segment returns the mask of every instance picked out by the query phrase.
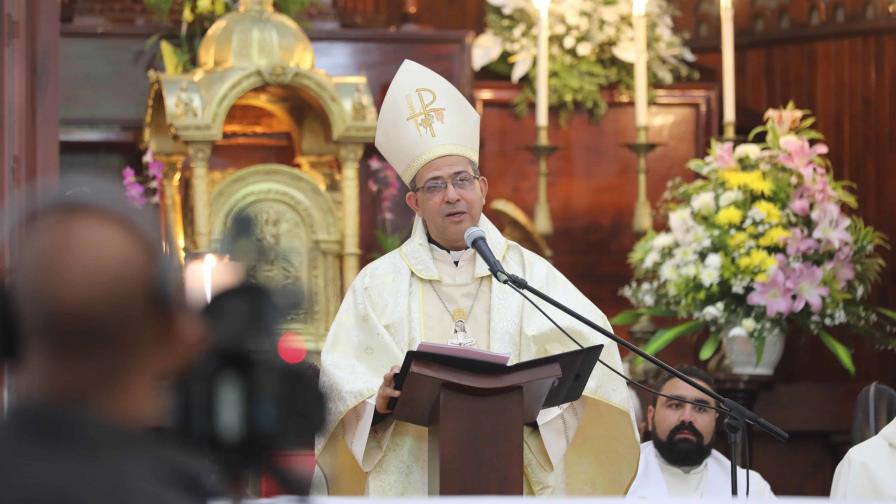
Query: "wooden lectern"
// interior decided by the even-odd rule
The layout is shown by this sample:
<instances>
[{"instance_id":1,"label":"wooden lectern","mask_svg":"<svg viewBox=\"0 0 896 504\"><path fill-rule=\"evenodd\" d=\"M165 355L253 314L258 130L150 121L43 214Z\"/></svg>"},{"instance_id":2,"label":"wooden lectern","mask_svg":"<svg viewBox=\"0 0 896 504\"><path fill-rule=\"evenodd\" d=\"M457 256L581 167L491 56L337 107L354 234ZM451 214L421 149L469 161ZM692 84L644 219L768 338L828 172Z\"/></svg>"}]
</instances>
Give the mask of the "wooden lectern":
<instances>
[{"instance_id":1,"label":"wooden lectern","mask_svg":"<svg viewBox=\"0 0 896 504\"><path fill-rule=\"evenodd\" d=\"M523 474L523 425L535 421L540 409L578 400L603 347L599 345L578 350L523 362L510 366L469 358L419 351L408 352L401 370L396 377L396 385L403 393L394 408L394 419L429 428L429 494L436 495L522 495L524 487Z\"/></svg>"}]
</instances>

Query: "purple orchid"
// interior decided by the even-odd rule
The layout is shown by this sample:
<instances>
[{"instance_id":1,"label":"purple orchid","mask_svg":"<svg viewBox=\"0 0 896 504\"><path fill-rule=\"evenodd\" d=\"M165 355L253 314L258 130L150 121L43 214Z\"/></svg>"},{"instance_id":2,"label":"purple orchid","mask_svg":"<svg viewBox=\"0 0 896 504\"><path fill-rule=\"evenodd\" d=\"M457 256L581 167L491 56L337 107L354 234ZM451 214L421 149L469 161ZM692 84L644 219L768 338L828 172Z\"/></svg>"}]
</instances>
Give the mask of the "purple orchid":
<instances>
[{"instance_id":1,"label":"purple orchid","mask_svg":"<svg viewBox=\"0 0 896 504\"><path fill-rule=\"evenodd\" d=\"M136 181L124 183L127 201L130 205L139 208L146 204L145 190L144 186L140 183Z\"/></svg>"},{"instance_id":2,"label":"purple orchid","mask_svg":"<svg viewBox=\"0 0 896 504\"><path fill-rule=\"evenodd\" d=\"M748 304L756 306L765 306L767 316L772 317L778 314L785 316L789 315L793 310L792 291L780 267L774 271L766 282L754 282L754 289L747 297Z\"/></svg>"},{"instance_id":3,"label":"purple orchid","mask_svg":"<svg viewBox=\"0 0 896 504\"><path fill-rule=\"evenodd\" d=\"M147 165L147 169L150 176L153 179L160 182L162 179L165 166L163 162L154 160L151 160Z\"/></svg>"},{"instance_id":4,"label":"purple orchid","mask_svg":"<svg viewBox=\"0 0 896 504\"><path fill-rule=\"evenodd\" d=\"M125 185L132 182L136 181L136 176L135 171L131 166L126 166L122 171L122 178Z\"/></svg>"}]
</instances>

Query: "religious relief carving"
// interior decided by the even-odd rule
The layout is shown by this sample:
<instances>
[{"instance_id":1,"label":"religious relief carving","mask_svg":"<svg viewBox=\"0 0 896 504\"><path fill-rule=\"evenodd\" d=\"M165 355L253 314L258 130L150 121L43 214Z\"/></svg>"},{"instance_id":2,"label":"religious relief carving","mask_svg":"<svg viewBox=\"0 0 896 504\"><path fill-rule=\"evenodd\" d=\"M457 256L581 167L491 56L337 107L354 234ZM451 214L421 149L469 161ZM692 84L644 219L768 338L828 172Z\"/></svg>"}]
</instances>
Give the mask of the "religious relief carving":
<instances>
[{"instance_id":1,"label":"religious relief carving","mask_svg":"<svg viewBox=\"0 0 896 504\"><path fill-rule=\"evenodd\" d=\"M289 83L297 71L297 67L289 67L281 65L275 65L261 70L262 75L266 82L276 85L281 85Z\"/></svg>"},{"instance_id":2,"label":"religious relief carving","mask_svg":"<svg viewBox=\"0 0 896 504\"><path fill-rule=\"evenodd\" d=\"M195 90L191 90L188 82L182 82L179 87L174 99L174 110L176 118L180 119L187 118L197 118L200 116L201 104L201 100Z\"/></svg>"},{"instance_id":3,"label":"religious relief carving","mask_svg":"<svg viewBox=\"0 0 896 504\"><path fill-rule=\"evenodd\" d=\"M262 285L275 288L280 287L297 286L303 289L308 289L310 283L306 273L308 269L309 244L304 224L294 211L276 202L260 201L247 209L246 214L253 218L255 225L255 234L254 239L258 253L254 260L247 265L247 274L250 279ZM308 323L308 305L304 304L300 309L291 313L288 320Z\"/></svg>"},{"instance_id":4,"label":"religious relief carving","mask_svg":"<svg viewBox=\"0 0 896 504\"><path fill-rule=\"evenodd\" d=\"M352 120L359 122L375 122L377 118L376 115L376 110L370 100L369 95L361 84L356 85L352 103Z\"/></svg>"}]
</instances>

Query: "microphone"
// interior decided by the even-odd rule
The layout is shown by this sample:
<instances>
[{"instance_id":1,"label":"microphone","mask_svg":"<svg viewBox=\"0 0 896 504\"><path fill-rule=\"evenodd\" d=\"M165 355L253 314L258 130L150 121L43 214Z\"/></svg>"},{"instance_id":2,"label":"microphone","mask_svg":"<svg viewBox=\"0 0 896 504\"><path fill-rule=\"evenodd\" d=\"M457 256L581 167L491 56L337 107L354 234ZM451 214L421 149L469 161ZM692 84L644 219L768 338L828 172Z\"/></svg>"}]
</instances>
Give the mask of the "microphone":
<instances>
[{"instance_id":1,"label":"microphone","mask_svg":"<svg viewBox=\"0 0 896 504\"><path fill-rule=\"evenodd\" d=\"M487 242L484 231L478 227L474 226L467 229L464 234L464 239L467 246L475 249L486 264L489 270L499 282L506 284L509 280L507 273L492 252Z\"/></svg>"}]
</instances>

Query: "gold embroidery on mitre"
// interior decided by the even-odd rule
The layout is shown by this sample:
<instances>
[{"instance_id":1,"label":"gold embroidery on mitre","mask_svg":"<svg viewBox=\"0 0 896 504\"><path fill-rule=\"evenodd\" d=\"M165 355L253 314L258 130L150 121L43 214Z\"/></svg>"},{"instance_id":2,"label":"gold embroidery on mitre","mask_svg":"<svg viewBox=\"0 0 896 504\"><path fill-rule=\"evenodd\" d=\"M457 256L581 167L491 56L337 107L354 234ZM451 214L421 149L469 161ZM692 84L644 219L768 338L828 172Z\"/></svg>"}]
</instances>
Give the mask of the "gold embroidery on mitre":
<instances>
[{"instance_id":1,"label":"gold embroidery on mitre","mask_svg":"<svg viewBox=\"0 0 896 504\"><path fill-rule=\"evenodd\" d=\"M467 316L466 311L462 308L457 308L451 311L451 313L452 317L454 321L462 320L466 320Z\"/></svg>"},{"instance_id":2,"label":"gold embroidery on mitre","mask_svg":"<svg viewBox=\"0 0 896 504\"><path fill-rule=\"evenodd\" d=\"M415 91L421 108L417 112L412 95L406 95L406 99L409 111L409 115L405 120L413 122L419 135L423 137L424 131L429 133L431 137L435 138L437 136L434 128L435 121L444 124L445 107L436 107L430 108L435 102L437 98L435 92L426 88L418 88ZM424 93L428 93L429 102L424 96Z\"/></svg>"}]
</instances>

